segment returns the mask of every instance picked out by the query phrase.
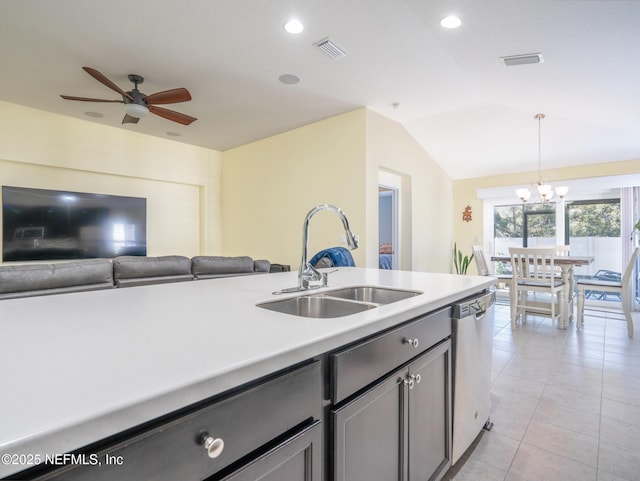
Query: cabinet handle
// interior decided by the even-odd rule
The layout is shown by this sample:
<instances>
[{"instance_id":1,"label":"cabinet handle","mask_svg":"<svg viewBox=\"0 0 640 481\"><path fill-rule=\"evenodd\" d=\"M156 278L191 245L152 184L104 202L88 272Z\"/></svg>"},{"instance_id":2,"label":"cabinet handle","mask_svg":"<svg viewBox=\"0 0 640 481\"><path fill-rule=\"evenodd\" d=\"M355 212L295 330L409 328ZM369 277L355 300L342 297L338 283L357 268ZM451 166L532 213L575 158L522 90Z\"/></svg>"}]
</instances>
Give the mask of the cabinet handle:
<instances>
[{"instance_id":1,"label":"cabinet handle","mask_svg":"<svg viewBox=\"0 0 640 481\"><path fill-rule=\"evenodd\" d=\"M409 375L403 380L403 384L408 386L409 390L412 390L415 386L416 384L421 382L421 377L420 373L415 375Z\"/></svg>"},{"instance_id":2,"label":"cabinet handle","mask_svg":"<svg viewBox=\"0 0 640 481\"><path fill-rule=\"evenodd\" d=\"M418 338L410 339L405 339L407 338L403 339L403 343L411 346L414 348L418 348L419 344L419 342Z\"/></svg>"},{"instance_id":3,"label":"cabinet handle","mask_svg":"<svg viewBox=\"0 0 640 481\"><path fill-rule=\"evenodd\" d=\"M200 444L202 444L204 448L207 452L208 456L213 459L218 457L222 453L224 449L224 443L223 439L214 437L206 432L201 435L200 440Z\"/></svg>"},{"instance_id":4,"label":"cabinet handle","mask_svg":"<svg viewBox=\"0 0 640 481\"><path fill-rule=\"evenodd\" d=\"M413 376L408 376L407 378L403 380L404 385L407 385L409 390L411 390L413 389L415 385L415 381L413 378Z\"/></svg>"}]
</instances>

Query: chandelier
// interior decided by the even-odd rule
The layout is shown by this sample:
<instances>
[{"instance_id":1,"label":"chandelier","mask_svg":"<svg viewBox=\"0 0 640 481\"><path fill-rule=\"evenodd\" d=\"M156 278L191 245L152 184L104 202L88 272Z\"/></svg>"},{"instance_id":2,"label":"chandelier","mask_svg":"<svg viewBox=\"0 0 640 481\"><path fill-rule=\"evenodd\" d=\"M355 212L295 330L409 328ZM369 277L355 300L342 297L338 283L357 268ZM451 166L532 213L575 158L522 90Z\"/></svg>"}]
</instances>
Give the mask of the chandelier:
<instances>
[{"instance_id":1,"label":"chandelier","mask_svg":"<svg viewBox=\"0 0 640 481\"><path fill-rule=\"evenodd\" d=\"M545 203L551 200L554 194L554 190L552 186L543 182L541 176L541 120L545 118L545 114L539 113L533 117L538 120L538 178L536 186L539 195L543 203ZM527 188L516 189L517 196L525 203L531 198L531 191ZM555 188L555 193L561 200L568 194L569 187L565 186L559 186Z\"/></svg>"}]
</instances>

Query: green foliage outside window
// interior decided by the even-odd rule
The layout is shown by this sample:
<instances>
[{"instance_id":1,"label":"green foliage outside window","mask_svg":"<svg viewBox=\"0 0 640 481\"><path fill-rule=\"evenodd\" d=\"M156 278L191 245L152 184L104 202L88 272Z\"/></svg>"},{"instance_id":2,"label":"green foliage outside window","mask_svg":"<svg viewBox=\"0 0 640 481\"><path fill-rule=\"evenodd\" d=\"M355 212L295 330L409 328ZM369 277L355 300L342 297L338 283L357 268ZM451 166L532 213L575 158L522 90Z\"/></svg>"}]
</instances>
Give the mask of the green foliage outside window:
<instances>
[{"instance_id":1,"label":"green foliage outside window","mask_svg":"<svg viewBox=\"0 0 640 481\"><path fill-rule=\"evenodd\" d=\"M524 234L524 209L522 204L517 205L499 206L494 207L494 237L499 238L522 238ZM532 204L526 206L529 220L528 231L529 237L555 237L555 209L553 205L543 204Z\"/></svg>"},{"instance_id":2,"label":"green foliage outside window","mask_svg":"<svg viewBox=\"0 0 640 481\"><path fill-rule=\"evenodd\" d=\"M620 203L618 199L611 200L584 201L567 204L569 232L570 237L620 237ZM496 206L494 210L494 238L523 238L524 211L523 205L519 205ZM539 212L539 215L529 215L529 237L555 237L555 213L545 214L541 212L553 209L553 205L535 204L526 206L528 212Z\"/></svg>"},{"instance_id":3,"label":"green foliage outside window","mask_svg":"<svg viewBox=\"0 0 640 481\"><path fill-rule=\"evenodd\" d=\"M619 199L611 201L592 201L595 203L575 203L568 206L569 214L569 231L571 237L619 237L621 234L621 216Z\"/></svg>"}]
</instances>

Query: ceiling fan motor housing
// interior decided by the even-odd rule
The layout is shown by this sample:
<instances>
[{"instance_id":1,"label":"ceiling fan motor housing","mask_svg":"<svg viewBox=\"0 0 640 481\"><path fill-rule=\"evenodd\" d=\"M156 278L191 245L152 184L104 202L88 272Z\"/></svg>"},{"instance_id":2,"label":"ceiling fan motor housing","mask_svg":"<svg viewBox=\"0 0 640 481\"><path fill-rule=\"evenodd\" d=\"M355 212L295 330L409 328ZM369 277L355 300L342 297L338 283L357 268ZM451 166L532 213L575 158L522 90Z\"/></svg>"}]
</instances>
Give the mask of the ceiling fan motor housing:
<instances>
[{"instance_id":1,"label":"ceiling fan motor housing","mask_svg":"<svg viewBox=\"0 0 640 481\"><path fill-rule=\"evenodd\" d=\"M141 105L147 105L146 98L147 96L143 93L136 89L126 92L131 96L132 100L125 96L123 98L125 104L135 103Z\"/></svg>"}]
</instances>

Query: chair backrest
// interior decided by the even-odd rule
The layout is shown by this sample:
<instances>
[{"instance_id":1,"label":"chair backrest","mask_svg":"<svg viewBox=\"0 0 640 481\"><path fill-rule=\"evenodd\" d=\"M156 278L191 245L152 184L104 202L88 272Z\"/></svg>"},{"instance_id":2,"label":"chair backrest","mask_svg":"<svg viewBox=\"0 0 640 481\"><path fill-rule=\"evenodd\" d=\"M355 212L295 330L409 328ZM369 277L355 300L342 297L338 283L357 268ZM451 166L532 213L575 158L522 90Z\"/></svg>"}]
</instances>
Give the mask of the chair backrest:
<instances>
[{"instance_id":1,"label":"chair backrest","mask_svg":"<svg viewBox=\"0 0 640 481\"><path fill-rule=\"evenodd\" d=\"M509 250L511 257L512 269L514 278L518 281L548 281L553 278L556 271L555 266L555 260L556 254L554 249L546 248L517 248L511 247Z\"/></svg>"},{"instance_id":2,"label":"chair backrest","mask_svg":"<svg viewBox=\"0 0 640 481\"><path fill-rule=\"evenodd\" d=\"M485 257L483 249L481 246L473 245L472 250L476 264L478 275L485 276L490 275L488 264Z\"/></svg>"},{"instance_id":3,"label":"chair backrest","mask_svg":"<svg viewBox=\"0 0 640 481\"><path fill-rule=\"evenodd\" d=\"M565 257L569 256L570 252L570 246L568 245L559 245L555 246L556 257Z\"/></svg>"},{"instance_id":4,"label":"chair backrest","mask_svg":"<svg viewBox=\"0 0 640 481\"><path fill-rule=\"evenodd\" d=\"M636 247L632 253L630 260L626 267L622 277L621 287L621 300L622 304L631 307L629 296L631 289L630 282L632 274L635 270L635 266L638 256L640 249L639 247Z\"/></svg>"}]
</instances>

